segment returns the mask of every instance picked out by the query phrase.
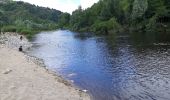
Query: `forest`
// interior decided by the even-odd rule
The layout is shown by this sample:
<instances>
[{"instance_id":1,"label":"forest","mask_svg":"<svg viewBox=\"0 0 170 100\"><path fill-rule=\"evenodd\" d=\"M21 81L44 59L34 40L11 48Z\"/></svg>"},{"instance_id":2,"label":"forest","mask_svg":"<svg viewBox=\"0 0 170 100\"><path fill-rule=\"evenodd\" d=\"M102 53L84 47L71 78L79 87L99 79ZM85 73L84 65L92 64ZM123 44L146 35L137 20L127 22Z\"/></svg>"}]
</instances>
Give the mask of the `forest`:
<instances>
[{"instance_id":1,"label":"forest","mask_svg":"<svg viewBox=\"0 0 170 100\"><path fill-rule=\"evenodd\" d=\"M170 1L168 0L100 0L99 2L95 4L91 7L85 10L81 8L81 6L70 15L66 13L62 14L60 22L60 26L63 27L68 28L74 31L85 32L91 32L96 34L100 34L104 35L117 33L124 32L148 32L165 33L170 34Z\"/></svg>"}]
</instances>

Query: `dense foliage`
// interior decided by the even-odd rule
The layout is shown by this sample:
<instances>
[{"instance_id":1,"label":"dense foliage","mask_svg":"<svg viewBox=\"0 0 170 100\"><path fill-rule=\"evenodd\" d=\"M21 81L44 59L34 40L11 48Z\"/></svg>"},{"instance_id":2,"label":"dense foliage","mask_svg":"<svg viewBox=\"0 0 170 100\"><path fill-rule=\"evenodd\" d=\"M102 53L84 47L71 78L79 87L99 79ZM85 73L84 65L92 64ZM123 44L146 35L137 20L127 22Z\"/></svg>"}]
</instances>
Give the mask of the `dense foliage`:
<instances>
[{"instance_id":1,"label":"dense foliage","mask_svg":"<svg viewBox=\"0 0 170 100\"><path fill-rule=\"evenodd\" d=\"M56 29L58 25L57 25L59 21L60 15L61 17L62 12L58 11L54 9L45 8L43 7L39 7L35 5L32 5L28 3L22 2L21 1L17 2L10 0L0 0L0 25L1 31L10 31L19 32L28 35L28 37L32 36L34 33L41 30Z\"/></svg>"},{"instance_id":2,"label":"dense foliage","mask_svg":"<svg viewBox=\"0 0 170 100\"><path fill-rule=\"evenodd\" d=\"M163 32L170 33L170 24L169 26L170 18L170 1L168 0L100 0L99 2L95 4L90 8L84 10L80 7L76 10L74 11L70 17L66 17L65 21L68 21L70 29L74 30L75 31L87 31L102 34L106 34L119 32L124 30L128 31L132 31L159 32ZM68 28L68 24L64 24L67 26ZM61 26L64 27L64 26L65 25Z\"/></svg>"}]
</instances>

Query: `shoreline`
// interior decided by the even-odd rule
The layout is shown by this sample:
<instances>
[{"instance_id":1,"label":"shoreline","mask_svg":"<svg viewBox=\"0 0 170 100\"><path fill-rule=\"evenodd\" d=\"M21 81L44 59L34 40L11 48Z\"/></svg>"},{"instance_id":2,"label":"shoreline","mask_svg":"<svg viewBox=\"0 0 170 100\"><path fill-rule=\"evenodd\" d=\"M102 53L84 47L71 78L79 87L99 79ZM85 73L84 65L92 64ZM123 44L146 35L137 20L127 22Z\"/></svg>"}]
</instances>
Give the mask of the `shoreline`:
<instances>
[{"instance_id":1,"label":"shoreline","mask_svg":"<svg viewBox=\"0 0 170 100\"><path fill-rule=\"evenodd\" d=\"M4 100L19 99L21 98L25 100L74 100L90 100L90 95L72 84L69 80L66 80L56 73L47 69L45 64L44 64L43 60L29 55L23 52L19 52L18 49L19 46L22 45L24 51L32 47L32 45L23 35L23 39L22 41L18 38L21 36L16 33L6 32L8 33L2 34L0 36L0 57L1 55L0 62L0 80L1 78L0 85L0 89L1 87L0 94L0 100ZM24 93L28 91L31 91L31 93L25 95L26 94ZM26 84L26 86L19 86L19 84ZM29 99L28 98L26 95L30 95L29 96ZM41 81L41 85L39 82L37 81ZM49 95L41 95L43 94L47 94ZM12 66L14 64L15 68ZM40 91L42 94L39 94ZM33 87L36 86L37 84L37 87ZM51 95L54 94L56 95Z\"/></svg>"}]
</instances>

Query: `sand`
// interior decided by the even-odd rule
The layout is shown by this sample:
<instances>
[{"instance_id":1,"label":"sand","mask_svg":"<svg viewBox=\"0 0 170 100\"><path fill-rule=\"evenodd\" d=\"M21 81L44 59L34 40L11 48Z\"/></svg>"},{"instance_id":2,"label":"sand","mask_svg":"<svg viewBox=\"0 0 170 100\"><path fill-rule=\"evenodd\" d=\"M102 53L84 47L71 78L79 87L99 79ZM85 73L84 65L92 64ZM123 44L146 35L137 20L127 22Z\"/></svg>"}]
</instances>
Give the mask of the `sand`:
<instances>
[{"instance_id":1,"label":"sand","mask_svg":"<svg viewBox=\"0 0 170 100\"><path fill-rule=\"evenodd\" d=\"M28 56L23 53L18 51L17 49L8 47L6 44L0 44L0 100L90 100L90 99L89 95L82 91L76 88L71 85L66 81L65 82L62 78L47 70L43 67L37 64L33 61L28 59Z\"/></svg>"}]
</instances>

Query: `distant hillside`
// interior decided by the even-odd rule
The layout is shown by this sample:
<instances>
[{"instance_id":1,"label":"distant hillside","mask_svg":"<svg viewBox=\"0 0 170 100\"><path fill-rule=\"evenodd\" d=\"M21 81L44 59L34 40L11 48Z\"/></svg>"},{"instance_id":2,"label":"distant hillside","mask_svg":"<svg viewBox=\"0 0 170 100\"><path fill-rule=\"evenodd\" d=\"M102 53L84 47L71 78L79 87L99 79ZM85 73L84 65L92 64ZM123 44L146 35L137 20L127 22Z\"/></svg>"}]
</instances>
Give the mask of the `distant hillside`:
<instances>
[{"instance_id":1,"label":"distant hillside","mask_svg":"<svg viewBox=\"0 0 170 100\"><path fill-rule=\"evenodd\" d=\"M62 12L57 10L43 7L41 7L27 3L19 1L5 0L0 0L0 27L1 31L13 31L20 32L25 31L22 33L32 33L33 30L34 31L45 30L49 29L53 29L57 28L57 25L59 21L60 15L61 17ZM30 31L32 31L31 32L27 32Z\"/></svg>"},{"instance_id":2,"label":"distant hillside","mask_svg":"<svg viewBox=\"0 0 170 100\"><path fill-rule=\"evenodd\" d=\"M7 19L8 24L14 23L17 20L29 20L37 23L54 22L58 22L58 19L61 13L60 11L52 9L41 7L40 7L19 1L20 2L12 2L4 3L0 3L0 11L1 15L0 16L5 16L8 20ZM7 0L1 0L1 2L2 2ZM3 20L2 18L1 21Z\"/></svg>"}]
</instances>

